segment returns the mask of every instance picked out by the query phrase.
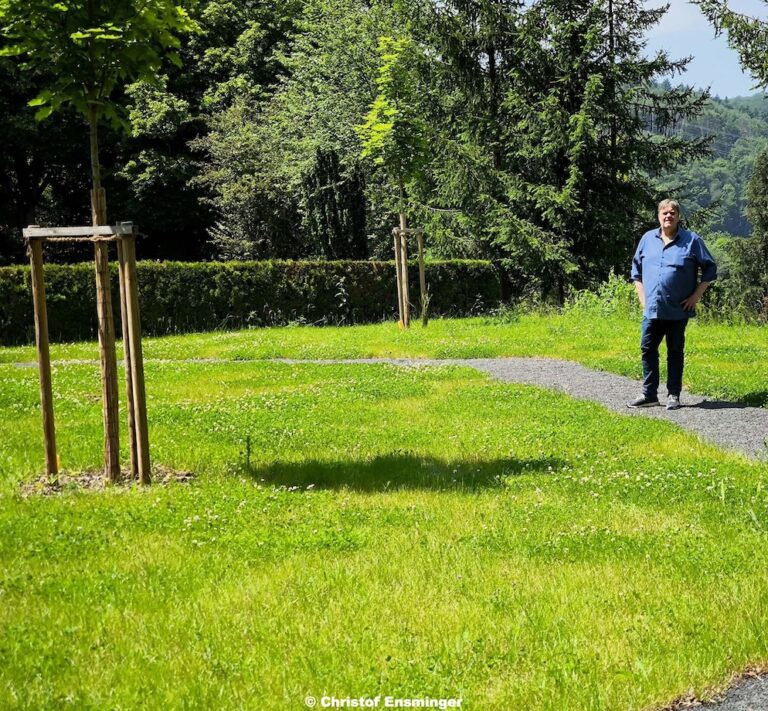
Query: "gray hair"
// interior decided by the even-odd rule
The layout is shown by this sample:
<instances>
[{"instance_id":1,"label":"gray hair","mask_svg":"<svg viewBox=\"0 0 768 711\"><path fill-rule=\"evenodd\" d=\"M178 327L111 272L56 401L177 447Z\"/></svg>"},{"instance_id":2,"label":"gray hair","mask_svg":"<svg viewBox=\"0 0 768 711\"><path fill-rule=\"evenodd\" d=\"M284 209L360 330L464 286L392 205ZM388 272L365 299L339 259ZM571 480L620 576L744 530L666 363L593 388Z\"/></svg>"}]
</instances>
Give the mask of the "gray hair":
<instances>
[{"instance_id":1,"label":"gray hair","mask_svg":"<svg viewBox=\"0 0 768 711\"><path fill-rule=\"evenodd\" d=\"M681 212L679 202L673 199L665 199L658 203L658 208L657 212L660 213L662 209L669 206L674 208L679 215Z\"/></svg>"}]
</instances>

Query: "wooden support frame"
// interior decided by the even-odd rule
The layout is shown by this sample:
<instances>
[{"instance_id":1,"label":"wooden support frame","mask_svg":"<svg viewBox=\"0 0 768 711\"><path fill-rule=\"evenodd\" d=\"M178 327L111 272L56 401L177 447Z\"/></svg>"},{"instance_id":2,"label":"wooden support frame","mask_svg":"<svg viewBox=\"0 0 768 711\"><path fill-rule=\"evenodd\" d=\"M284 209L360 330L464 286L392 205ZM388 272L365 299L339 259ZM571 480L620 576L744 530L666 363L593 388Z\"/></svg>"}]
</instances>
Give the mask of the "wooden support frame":
<instances>
[{"instance_id":1,"label":"wooden support frame","mask_svg":"<svg viewBox=\"0 0 768 711\"><path fill-rule=\"evenodd\" d=\"M114 328L112 314L108 248L110 242L116 242L118 249L122 329L125 355L131 465L132 474L143 484L150 484L150 460L138 295L135 243L138 228L131 223L119 223L115 226L97 225L78 227L48 227L30 226L23 230L30 257L43 422L47 473L54 478L58 473L53 406L47 318L43 273L42 246L44 242L72 242L89 241L94 243L100 354L102 377L102 396L105 442L105 475L111 481L117 481L120 472L117 375ZM92 195L93 219L97 224L100 215L105 213L103 195Z\"/></svg>"},{"instance_id":2,"label":"wooden support frame","mask_svg":"<svg viewBox=\"0 0 768 711\"><path fill-rule=\"evenodd\" d=\"M408 288L407 245L407 236L411 234L415 235L417 239L420 294L421 316L423 326L428 325L429 296L426 283L424 249L423 229L417 228L409 228L403 226L393 229L395 245L398 297L401 317L400 322L403 327L408 328L410 323L409 314L410 306ZM401 224L404 224L404 215L401 219Z\"/></svg>"},{"instance_id":3,"label":"wooden support frame","mask_svg":"<svg viewBox=\"0 0 768 711\"><path fill-rule=\"evenodd\" d=\"M401 235L398 227L393 230L396 276L399 321L398 322L400 327L405 328L405 313L408 307L404 307L403 298L403 289L402 285L403 273L401 262L402 257L401 244ZM406 278L407 276L407 264L406 266Z\"/></svg>"},{"instance_id":4,"label":"wooden support frame","mask_svg":"<svg viewBox=\"0 0 768 711\"><path fill-rule=\"evenodd\" d=\"M47 475L55 479L58 474L58 460L57 456L53 405L51 372L47 315L43 274L42 239L35 237L28 240L28 251L30 256L37 353L39 370L41 405Z\"/></svg>"}]
</instances>

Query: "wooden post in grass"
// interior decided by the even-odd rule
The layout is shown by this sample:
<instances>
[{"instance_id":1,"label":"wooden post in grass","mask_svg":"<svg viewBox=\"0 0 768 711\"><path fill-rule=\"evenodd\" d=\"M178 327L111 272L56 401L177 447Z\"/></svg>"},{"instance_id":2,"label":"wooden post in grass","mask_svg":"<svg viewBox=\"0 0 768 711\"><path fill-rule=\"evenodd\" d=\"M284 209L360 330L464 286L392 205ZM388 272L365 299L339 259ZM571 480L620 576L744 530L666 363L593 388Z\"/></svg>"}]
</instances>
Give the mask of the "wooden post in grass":
<instances>
[{"instance_id":1,"label":"wooden post in grass","mask_svg":"<svg viewBox=\"0 0 768 711\"><path fill-rule=\"evenodd\" d=\"M393 228L396 275L397 293L398 301L399 325L402 329L404 325L403 291L402 288L401 251L400 243L401 237L399 228Z\"/></svg>"},{"instance_id":2,"label":"wooden post in grass","mask_svg":"<svg viewBox=\"0 0 768 711\"><path fill-rule=\"evenodd\" d=\"M125 280L126 312L127 320L124 324L124 331L128 334L127 341L130 345L130 355L132 366L132 391L135 428L136 456L140 484L146 485L151 483L148 429L148 420L147 416L139 308L135 242L135 233L122 235L122 250L125 269Z\"/></svg>"},{"instance_id":3,"label":"wooden post in grass","mask_svg":"<svg viewBox=\"0 0 768 711\"><path fill-rule=\"evenodd\" d=\"M424 249L423 230L417 229L415 232L417 237L418 251L418 258L421 305L421 317L423 326L428 326L428 318L429 300L426 288Z\"/></svg>"},{"instance_id":4,"label":"wooden post in grass","mask_svg":"<svg viewBox=\"0 0 768 711\"><path fill-rule=\"evenodd\" d=\"M134 478L139 478L139 466L134 396L133 389L133 374L130 337L128 325L126 271L126 263L124 253L124 238L117 241L119 285L120 293L123 348L123 355L125 370L126 396L128 420L128 430L130 457L130 465L131 473Z\"/></svg>"},{"instance_id":5,"label":"wooden post in grass","mask_svg":"<svg viewBox=\"0 0 768 711\"><path fill-rule=\"evenodd\" d=\"M97 298L98 330L102 384L105 460L105 474L109 481L116 482L120 474L117 370L109 268L108 242L96 239L94 243ZM93 226L106 224L106 203L104 190L100 188L91 191Z\"/></svg>"},{"instance_id":6,"label":"wooden post in grass","mask_svg":"<svg viewBox=\"0 0 768 711\"><path fill-rule=\"evenodd\" d=\"M409 292L408 269L407 236L406 220L405 213L401 211L400 216L400 227L399 231L401 250L401 263L402 275L401 279L403 298L403 326L407 329L410 325L410 303Z\"/></svg>"},{"instance_id":7,"label":"wooden post in grass","mask_svg":"<svg viewBox=\"0 0 768 711\"><path fill-rule=\"evenodd\" d=\"M57 478L58 472L53 405L47 313L43 273L42 250L42 238L30 238L29 243L29 250L34 311L37 353L39 373L41 405L46 465L46 470L49 476Z\"/></svg>"},{"instance_id":8,"label":"wooden post in grass","mask_svg":"<svg viewBox=\"0 0 768 711\"><path fill-rule=\"evenodd\" d=\"M98 224L105 212L104 192L92 191L93 225L74 227L46 227L30 226L22 231L29 244L41 389L41 402L48 474L56 475L58 471L55 442L47 322L42 266L42 242L94 242L95 257L100 356L102 376L102 402L105 433L105 475L113 483L119 476L118 403L117 374L109 273L108 246L110 242L118 242L121 306L126 357L129 427L131 434L131 465L142 484L150 484L150 464L136 264L135 241L137 229L132 223L120 223L114 227Z\"/></svg>"}]
</instances>

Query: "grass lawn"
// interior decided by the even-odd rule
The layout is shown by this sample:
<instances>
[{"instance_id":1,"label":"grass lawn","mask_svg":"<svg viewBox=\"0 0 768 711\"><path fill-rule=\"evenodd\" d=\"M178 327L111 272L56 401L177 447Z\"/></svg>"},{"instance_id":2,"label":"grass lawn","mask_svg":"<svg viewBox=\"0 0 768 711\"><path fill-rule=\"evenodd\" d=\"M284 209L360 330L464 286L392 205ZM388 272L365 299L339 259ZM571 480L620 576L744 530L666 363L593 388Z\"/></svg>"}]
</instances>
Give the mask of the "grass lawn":
<instances>
[{"instance_id":1,"label":"grass lawn","mask_svg":"<svg viewBox=\"0 0 768 711\"><path fill-rule=\"evenodd\" d=\"M343 358L376 357L475 358L510 356L542 356L577 361L587 366L639 379L641 375L639 351L639 320L611 314L604 315L574 311L560 315L522 314L509 320L486 318L433 320L425 330L416 322L409 331L401 331L392 323L352 327L286 327L186 335L149 339L145 343L145 357L158 359L213 358L252 360L272 358ZM685 385L691 391L757 406L768 406L768 332L765 327L750 325L735 326L700 322L693 318L687 330ZM96 346L91 343L53 345L51 353L54 359L97 359ZM0 348L0 363L35 361L34 347Z\"/></svg>"},{"instance_id":2,"label":"grass lawn","mask_svg":"<svg viewBox=\"0 0 768 711\"><path fill-rule=\"evenodd\" d=\"M768 660L768 466L717 449L663 421L625 417L551 391L497 383L466 367L402 368L385 365L323 365L258 362L267 357L554 355L636 375L635 324L605 321L591 329L574 318L522 317L510 325L477 320L437 322L401 335L390 325L343 329L278 329L149 340L145 348L153 461L197 474L192 484L20 498L17 481L33 477L43 467L36 371L9 364L30 357L29 349L0 349L0 536L0 708L209 708L302 709L307 695L462 698L466 709L645 709L725 684L733 672ZM758 331L695 324L689 335L689 387L746 401L765 387L765 344ZM72 470L99 467L102 443L98 368L90 364L59 364L53 373L61 466ZM93 345L55 346L57 358L92 357ZM230 362L183 362L188 357L222 357Z\"/></svg>"}]
</instances>

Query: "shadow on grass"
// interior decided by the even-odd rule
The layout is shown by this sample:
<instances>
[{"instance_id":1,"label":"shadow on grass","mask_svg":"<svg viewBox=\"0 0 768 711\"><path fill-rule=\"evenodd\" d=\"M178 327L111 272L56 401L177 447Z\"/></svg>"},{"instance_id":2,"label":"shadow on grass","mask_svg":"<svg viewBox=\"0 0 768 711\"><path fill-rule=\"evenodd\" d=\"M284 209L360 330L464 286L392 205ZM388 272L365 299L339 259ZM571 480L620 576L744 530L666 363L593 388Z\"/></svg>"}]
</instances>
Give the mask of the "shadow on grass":
<instances>
[{"instance_id":1,"label":"shadow on grass","mask_svg":"<svg viewBox=\"0 0 768 711\"><path fill-rule=\"evenodd\" d=\"M765 407L768 403L768 393L758 392L754 393L749 393L744 396L743 400L737 402L733 401L713 401L705 400L693 405L689 405L688 407L709 410L736 409L744 409L748 407Z\"/></svg>"},{"instance_id":2,"label":"shadow on grass","mask_svg":"<svg viewBox=\"0 0 768 711\"><path fill-rule=\"evenodd\" d=\"M745 394L742 401L751 406L758 407L768 407L768 390L760 390L758 391L753 391Z\"/></svg>"},{"instance_id":3,"label":"shadow on grass","mask_svg":"<svg viewBox=\"0 0 768 711\"><path fill-rule=\"evenodd\" d=\"M411 454L391 454L364 461L351 461L287 463L276 463L263 466L241 463L236 471L272 485L306 487L311 485L318 489L347 489L371 492L402 490L472 490L502 487L506 478L526 474L549 474L563 467L566 461L555 458L524 459L502 459L490 461L477 461L447 462L427 457L421 457Z\"/></svg>"},{"instance_id":4,"label":"shadow on grass","mask_svg":"<svg viewBox=\"0 0 768 711\"><path fill-rule=\"evenodd\" d=\"M768 390L757 390L745 393L743 396L740 396L738 401L704 401L695 406L704 409L735 409L749 407L768 408Z\"/></svg>"}]
</instances>

